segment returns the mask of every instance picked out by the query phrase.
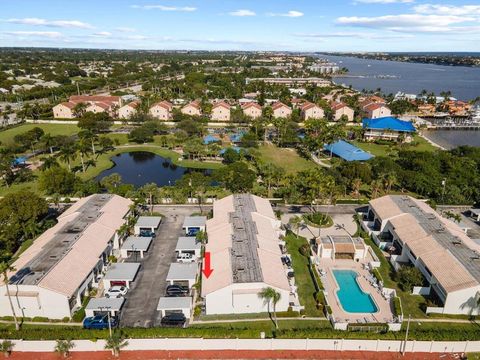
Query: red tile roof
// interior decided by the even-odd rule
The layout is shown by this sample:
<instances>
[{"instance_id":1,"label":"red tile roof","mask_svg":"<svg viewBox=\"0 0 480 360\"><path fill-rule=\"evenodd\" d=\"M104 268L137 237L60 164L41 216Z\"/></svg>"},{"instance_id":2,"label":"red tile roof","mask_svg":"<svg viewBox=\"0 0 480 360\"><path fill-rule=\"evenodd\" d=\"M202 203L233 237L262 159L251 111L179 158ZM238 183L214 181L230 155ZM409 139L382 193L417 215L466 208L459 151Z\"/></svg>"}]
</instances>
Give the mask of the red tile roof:
<instances>
[{"instance_id":1,"label":"red tile roof","mask_svg":"<svg viewBox=\"0 0 480 360\"><path fill-rule=\"evenodd\" d=\"M336 111L341 109L345 107L349 107L344 103L342 102L333 102L330 104L330 108L331 107L333 111Z\"/></svg>"},{"instance_id":2,"label":"red tile roof","mask_svg":"<svg viewBox=\"0 0 480 360\"><path fill-rule=\"evenodd\" d=\"M276 110L283 107L289 108L289 107L281 102L277 101L279 102L276 102L276 103L272 105L272 110Z\"/></svg>"},{"instance_id":3,"label":"red tile roof","mask_svg":"<svg viewBox=\"0 0 480 360\"><path fill-rule=\"evenodd\" d=\"M151 107L158 106L162 107L168 111L171 111L173 107L173 103L172 105L169 101L164 100L159 102L158 102L152 105L154 106Z\"/></svg>"},{"instance_id":4,"label":"red tile roof","mask_svg":"<svg viewBox=\"0 0 480 360\"><path fill-rule=\"evenodd\" d=\"M221 101L213 105L212 109L219 107L223 107L227 109L228 110L230 109L230 105L223 101Z\"/></svg>"},{"instance_id":5,"label":"red tile roof","mask_svg":"<svg viewBox=\"0 0 480 360\"><path fill-rule=\"evenodd\" d=\"M244 109L247 109L251 107L254 107L260 110L262 110L262 108L258 103L254 102L250 102L245 104L241 107Z\"/></svg>"},{"instance_id":6,"label":"red tile roof","mask_svg":"<svg viewBox=\"0 0 480 360\"><path fill-rule=\"evenodd\" d=\"M75 103L71 102L63 102L58 105L62 105L70 109L73 109L76 105Z\"/></svg>"},{"instance_id":7,"label":"red tile roof","mask_svg":"<svg viewBox=\"0 0 480 360\"><path fill-rule=\"evenodd\" d=\"M91 96L87 95L71 95L69 99L70 102L78 103L81 102L101 102L105 103L112 102L119 102L121 98L118 96L99 96L95 95Z\"/></svg>"},{"instance_id":8,"label":"red tile roof","mask_svg":"<svg viewBox=\"0 0 480 360\"><path fill-rule=\"evenodd\" d=\"M301 110L304 111L305 111L314 107L319 107L315 104L310 102L306 102L301 106Z\"/></svg>"}]
</instances>

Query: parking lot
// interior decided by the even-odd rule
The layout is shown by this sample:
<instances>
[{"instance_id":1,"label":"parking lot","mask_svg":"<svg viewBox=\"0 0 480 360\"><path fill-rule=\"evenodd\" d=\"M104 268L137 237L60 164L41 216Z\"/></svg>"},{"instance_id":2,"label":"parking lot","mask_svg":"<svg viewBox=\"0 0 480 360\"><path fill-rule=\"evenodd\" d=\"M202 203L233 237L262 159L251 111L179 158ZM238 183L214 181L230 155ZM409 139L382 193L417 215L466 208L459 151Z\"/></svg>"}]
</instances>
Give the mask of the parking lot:
<instances>
[{"instance_id":1,"label":"parking lot","mask_svg":"<svg viewBox=\"0 0 480 360\"><path fill-rule=\"evenodd\" d=\"M139 273L126 297L126 302L120 317L120 325L123 327L147 327L160 326L160 315L157 311L157 305L160 297L164 296L167 284L166 279L170 264L175 261L175 248L178 238L182 233L182 225L185 217L198 210L197 208L189 207L173 207L163 207L156 210L165 215L153 241L151 247L143 260L132 258L131 261L141 261L142 264Z\"/></svg>"}]
</instances>

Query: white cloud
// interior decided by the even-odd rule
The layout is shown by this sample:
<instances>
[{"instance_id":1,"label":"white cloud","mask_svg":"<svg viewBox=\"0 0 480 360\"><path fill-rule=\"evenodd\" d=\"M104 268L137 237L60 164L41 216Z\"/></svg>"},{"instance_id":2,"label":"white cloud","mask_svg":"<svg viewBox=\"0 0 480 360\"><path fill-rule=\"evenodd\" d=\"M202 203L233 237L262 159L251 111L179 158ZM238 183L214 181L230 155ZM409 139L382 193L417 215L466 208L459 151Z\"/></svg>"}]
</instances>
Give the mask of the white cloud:
<instances>
[{"instance_id":1,"label":"white cloud","mask_svg":"<svg viewBox=\"0 0 480 360\"><path fill-rule=\"evenodd\" d=\"M374 40L395 39L402 39L413 38L413 35L405 34L384 34L370 33L348 32L338 32L334 33L306 33L308 34L303 33L293 34L297 37L318 39L322 40L334 38L347 38L370 39Z\"/></svg>"},{"instance_id":2,"label":"white cloud","mask_svg":"<svg viewBox=\"0 0 480 360\"><path fill-rule=\"evenodd\" d=\"M286 17L291 17L293 18L300 17L304 16L304 13L295 10L291 10L286 13L269 13L266 15L270 16L275 17L273 16Z\"/></svg>"},{"instance_id":3,"label":"white cloud","mask_svg":"<svg viewBox=\"0 0 480 360\"><path fill-rule=\"evenodd\" d=\"M129 33L136 32L136 29L135 28L125 27L118 27L114 29L116 30L116 31L125 33Z\"/></svg>"},{"instance_id":4,"label":"white cloud","mask_svg":"<svg viewBox=\"0 0 480 360\"><path fill-rule=\"evenodd\" d=\"M102 38L111 37L112 35L112 33L105 31L100 31L102 32L97 32L90 35L92 37L97 37Z\"/></svg>"},{"instance_id":5,"label":"white cloud","mask_svg":"<svg viewBox=\"0 0 480 360\"><path fill-rule=\"evenodd\" d=\"M475 21L475 17L448 15L434 15L412 14L402 14L398 15L389 15L374 17L341 17L337 19L337 24L351 26L379 29L385 29L390 31L407 32L441 33L452 32L458 32L475 30L476 27L468 26L452 26L452 25Z\"/></svg>"},{"instance_id":6,"label":"white cloud","mask_svg":"<svg viewBox=\"0 0 480 360\"><path fill-rule=\"evenodd\" d=\"M68 28L77 28L90 29L94 27L90 24L76 20L50 20L39 18L13 18L5 20L6 22L26 25L39 26L57 27Z\"/></svg>"},{"instance_id":7,"label":"white cloud","mask_svg":"<svg viewBox=\"0 0 480 360\"><path fill-rule=\"evenodd\" d=\"M64 36L59 32L53 31L7 31L9 32L4 32L4 34L22 37L39 37L56 38L60 38Z\"/></svg>"},{"instance_id":8,"label":"white cloud","mask_svg":"<svg viewBox=\"0 0 480 360\"><path fill-rule=\"evenodd\" d=\"M182 7L171 6L157 5L133 5L130 7L139 9L150 10L154 9L162 11L169 11L188 12L192 12L197 10L197 8L188 6Z\"/></svg>"},{"instance_id":9,"label":"white cloud","mask_svg":"<svg viewBox=\"0 0 480 360\"><path fill-rule=\"evenodd\" d=\"M384 4L403 3L413 3L416 1L414 0L355 0L354 3L374 4Z\"/></svg>"},{"instance_id":10,"label":"white cloud","mask_svg":"<svg viewBox=\"0 0 480 360\"><path fill-rule=\"evenodd\" d=\"M229 15L234 16L242 17L251 16L256 16L256 13L253 11L246 9L240 9L229 13Z\"/></svg>"},{"instance_id":11,"label":"white cloud","mask_svg":"<svg viewBox=\"0 0 480 360\"><path fill-rule=\"evenodd\" d=\"M428 4L421 4L423 5L418 5L413 8L416 13L424 14L447 15L453 15L457 16L468 15L470 16L475 15L480 15L480 5L468 5L458 6L450 5Z\"/></svg>"}]
</instances>

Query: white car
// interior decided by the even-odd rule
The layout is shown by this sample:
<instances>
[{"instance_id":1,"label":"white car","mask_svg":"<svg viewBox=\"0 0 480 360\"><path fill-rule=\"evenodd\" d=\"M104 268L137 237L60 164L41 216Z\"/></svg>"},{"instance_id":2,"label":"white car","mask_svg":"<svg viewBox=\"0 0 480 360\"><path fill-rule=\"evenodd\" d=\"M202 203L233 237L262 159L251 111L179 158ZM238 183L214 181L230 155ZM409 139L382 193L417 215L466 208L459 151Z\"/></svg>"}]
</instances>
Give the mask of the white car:
<instances>
[{"instance_id":1,"label":"white car","mask_svg":"<svg viewBox=\"0 0 480 360\"><path fill-rule=\"evenodd\" d=\"M186 253L182 253L177 255L177 262L184 263L190 263L195 261L194 255Z\"/></svg>"},{"instance_id":2,"label":"white car","mask_svg":"<svg viewBox=\"0 0 480 360\"><path fill-rule=\"evenodd\" d=\"M109 290L105 292L104 296L107 298L117 298L122 297L126 295L128 291L128 288L124 286L114 286L109 289Z\"/></svg>"}]
</instances>

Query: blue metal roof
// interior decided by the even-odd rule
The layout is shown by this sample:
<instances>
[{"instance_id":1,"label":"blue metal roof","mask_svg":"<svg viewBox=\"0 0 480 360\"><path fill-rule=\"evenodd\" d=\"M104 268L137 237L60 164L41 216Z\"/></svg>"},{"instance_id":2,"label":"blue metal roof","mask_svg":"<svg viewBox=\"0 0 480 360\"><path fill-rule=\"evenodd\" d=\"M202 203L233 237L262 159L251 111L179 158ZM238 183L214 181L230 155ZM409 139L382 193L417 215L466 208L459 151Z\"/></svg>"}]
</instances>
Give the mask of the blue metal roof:
<instances>
[{"instance_id":1,"label":"blue metal roof","mask_svg":"<svg viewBox=\"0 0 480 360\"><path fill-rule=\"evenodd\" d=\"M231 141L231 142L235 143L240 142L244 134L244 132L238 132L240 133L235 133L230 135L229 137Z\"/></svg>"},{"instance_id":2,"label":"blue metal roof","mask_svg":"<svg viewBox=\"0 0 480 360\"><path fill-rule=\"evenodd\" d=\"M219 139L212 135L208 135L203 138L203 140L204 144L208 144L212 143L220 141L219 140Z\"/></svg>"},{"instance_id":3,"label":"blue metal roof","mask_svg":"<svg viewBox=\"0 0 480 360\"><path fill-rule=\"evenodd\" d=\"M402 132L415 132L416 130L412 123L413 122L405 121L401 120L394 117L384 117L380 118L374 119L365 118L361 121L364 129L385 130L392 130Z\"/></svg>"},{"instance_id":4,"label":"blue metal roof","mask_svg":"<svg viewBox=\"0 0 480 360\"><path fill-rule=\"evenodd\" d=\"M12 163L13 163L14 167L15 166L22 164L25 164L27 160L27 157L23 157L22 155L22 157L18 157L14 159Z\"/></svg>"},{"instance_id":5,"label":"blue metal roof","mask_svg":"<svg viewBox=\"0 0 480 360\"><path fill-rule=\"evenodd\" d=\"M343 140L340 140L332 144L326 145L325 144L324 149L347 161L365 161L374 157L372 155L357 147Z\"/></svg>"}]
</instances>

